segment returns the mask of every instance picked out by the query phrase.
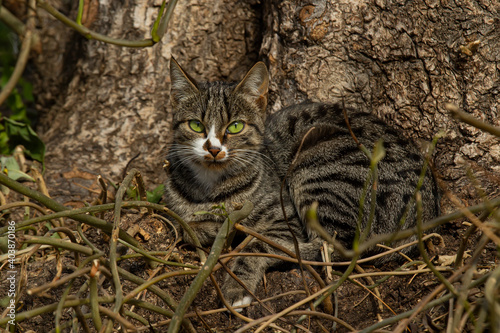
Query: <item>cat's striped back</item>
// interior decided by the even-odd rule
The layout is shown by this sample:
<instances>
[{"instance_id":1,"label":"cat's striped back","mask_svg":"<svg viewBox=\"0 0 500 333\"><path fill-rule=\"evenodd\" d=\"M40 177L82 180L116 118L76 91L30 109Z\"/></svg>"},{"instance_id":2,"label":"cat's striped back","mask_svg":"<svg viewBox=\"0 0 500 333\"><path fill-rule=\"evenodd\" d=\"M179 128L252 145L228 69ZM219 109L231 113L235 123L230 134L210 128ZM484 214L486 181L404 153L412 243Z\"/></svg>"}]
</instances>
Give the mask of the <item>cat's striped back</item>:
<instances>
[{"instance_id":1,"label":"cat's striped back","mask_svg":"<svg viewBox=\"0 0 500 333\"><path fill-rule=\"evenodd\" d=\"M356 228L363 189L369 173L370 159L358 146L347 126L343 110L339 105L317 104L311 103L296 105L282 110L268 117L266 128L266 143L272 157L278 164L278 169L281 177L287 177L287 183L290 195L301 218L305 222L305 214L314 202L318 202L318 217L321 224L332 234L337 232L337 238L347 246L351 245ZM386 155L378 165L379 172L375 210L370 235L392 232L414 226L416 221L415 201L412 199L425 161L413 143L405 138L395 129L371 114L352 110L346 110L353 134L362 145L371 150L379 139L383 139ZM437 215L439 210L438 196L432 174L428 171L420 190L423 202L423 220L429 220ZM362 228L367 224L370 208L370 194L365 199ZM403 217L408 203L410 204L405 223L402 227L399 224ZM312 127L316 127L305 136Z\"/></svg>"}]
</instances>

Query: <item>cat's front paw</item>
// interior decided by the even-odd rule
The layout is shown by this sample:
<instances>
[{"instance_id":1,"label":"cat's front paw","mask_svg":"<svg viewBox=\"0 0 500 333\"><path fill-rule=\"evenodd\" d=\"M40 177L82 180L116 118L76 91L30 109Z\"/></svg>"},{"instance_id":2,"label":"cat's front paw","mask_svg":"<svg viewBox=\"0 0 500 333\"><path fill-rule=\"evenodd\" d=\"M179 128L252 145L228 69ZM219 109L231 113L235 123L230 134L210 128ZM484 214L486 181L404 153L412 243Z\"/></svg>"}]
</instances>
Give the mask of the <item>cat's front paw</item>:
<instances>
[{"instance_id":1,"label":"cat's front paw","mask_svg":"<svg viewBox=\"0 0 500 333\"><path fill-rule=\"evenodd\" d=\"M225 283L222 290L224 298L233 308L236 307L248 305L250 304L253 298L238 284L229 283L229 285ZM234 311L240 312L244 309L242 308L238 308Z\"/></svg>"},{"instance_id":2,"label":"cat's front paw","mask_svg":"<svg viewBox=\"0 0 500 333\"><path fill-rule=\"evenodd\" d=\"M188 224L193 232L197 237L199 241L202 246L210 246L214 241L219 229L219 223L209 222L189 222ZM189 232L182 228L182 237L185 242L192 245L196 245L196 243L190 235Z\"/></svg>"},{"instance_id":3,"label":"cat's front paw","mask_svg":"<svg viewBox=\"0 0 500 333\"><path fill-rule=\"evenodd\" d=\"M268 263L265 258L259 257L252 257L240 257L236 259L231 266L231 269L237 279L228 274L225 277L222 286L223 295L227 302L233 306L248 305L252 300L251 295L255 295L266 269L268 267ZM251 244L246 248L253 252L257 252L256 248L252 250Z\"/></svg>"},{"instance_id":4,"label":"cat's front paw","mask_svg":"<svg viewBox=\"0 0 500 333\"><path fill-rule=\"evenodd\" d=\"M233 308L241 306L245 306L251 304L252 300L252 297L250 296L244 296L242 299L235 301L232 305ZM242 312L243 308L236 308L235 311L238 312Z\"/></svg>"}]
</instances>

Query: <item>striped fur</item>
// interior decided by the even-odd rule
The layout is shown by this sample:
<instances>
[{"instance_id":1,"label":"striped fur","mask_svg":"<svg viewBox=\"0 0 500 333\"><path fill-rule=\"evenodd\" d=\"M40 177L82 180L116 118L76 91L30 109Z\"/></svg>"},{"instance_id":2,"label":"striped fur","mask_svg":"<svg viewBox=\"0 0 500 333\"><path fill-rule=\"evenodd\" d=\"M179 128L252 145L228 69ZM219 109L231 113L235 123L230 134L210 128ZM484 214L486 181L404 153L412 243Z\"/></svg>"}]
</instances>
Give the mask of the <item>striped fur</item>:
<instances>
[{"instance_id":1,"label":"striped fur","mask_svg":"<svg viewBox=\"0 0 500 333\"><path fill-rule=\"evenodd\" d=\"M337 237L347 248L352 243L359 209L359 200L369 168L370 161L357 146L348 130L340 106L324 104L301 104L284 109L266 118L268 74L264 64L258 62L238 85L217 82L198 84L173 60L171 64L172 91L171 100L174 109L173 126L174 140L167 157L170 163L166 197L167 206L188 221L204 246L211 245L225 217L217 215L192 215L198 211L208 211L212 206L224 203L230 209L232 203L242 203L247 200L254 202L255 208L243 224L294 252L293 238L284 219L280 202L280 182L286 175L286 187L284 191L284 206L291 229L298 240L302 259L317 259L321 240L307 230L304 220L306 212L314 201L319 203L318 213L320 221L330 233L337 232ZM375 215L370 235L398 230L402 214L415 189L423 162L418 150L395 130L370 114L348 110L352 130L361 143L370 149L378 139L383 138L387 154L380 163ZM239 257L232 263L232 270L251 291L255 291L266 269L281 263L277 260L261 257ZM436 216L439 208L434 182L429 174L422 186L425 221ZM241 304L250 300L242 287L228 275L223 286L223 293L231 304ZM267 244L254 240L246 247L245 252L282 253ZM241 132L232 135L228 129L236 121L246 124ZM415 209L411 208L403 229L415 225ZM192 120L204 125L204 131L198 132L189 127ZM313 125L316 129L303 140L305 134ZM369 197L365 206L370 207ZM192 241L185 234L186 242Z\"/></svg>"},{"instance_id":2,"label":"striped fur","mask_svg":"<svg viewBox=\"0 0 500 333\"><path fill-rule=\"evenodd\" d=\"M278 164L277 169L282 179L288 171L287 184L294 204L302 220L313 202L318 202L318 219L330 234L337 233L337 239L349 248L353 242L364 184L369 174L370 159L359 149L346 124L343 109L338 105L316 104L301 104L284 109L270 116L267 123L266 141L271 156ZM416 219L415 204L411 205L404 226L399 226L406 208L414 194L423 166L424 162L417 148L397 131L371 114L352 110L346 110L352 131L361 144L371 150L379 139L383 140L386 155L378 165L379 171L375 213L369 235L387 233L414 226ZM429 220L438 215L439 209L437 189L430 171L422 184L421 190L423 206L423 220ZM362 227L366 226L369 218L370 196L366 196ZM316 127L309 135L311 139L306 138L297 156L297 152L304 136L311 127ZM295 162L291 165L292 161L296 156Z\"/></svg>"}]
</instances>

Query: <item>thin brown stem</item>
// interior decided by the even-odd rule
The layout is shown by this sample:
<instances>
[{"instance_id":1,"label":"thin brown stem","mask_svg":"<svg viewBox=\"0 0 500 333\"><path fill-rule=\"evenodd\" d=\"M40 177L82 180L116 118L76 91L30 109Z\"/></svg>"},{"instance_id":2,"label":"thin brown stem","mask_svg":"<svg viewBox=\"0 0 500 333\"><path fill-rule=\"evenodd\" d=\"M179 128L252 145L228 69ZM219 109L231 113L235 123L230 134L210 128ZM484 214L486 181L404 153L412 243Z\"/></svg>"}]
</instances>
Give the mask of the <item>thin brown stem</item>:
<instances>
[{"instance_id":1,"label":"thin brown stem","mask_svg":"<svg viewBox=\"0 0 500 333\"><path fill-rule=\"evenodd\" d=\"M484 122L460 110L456 105L450 103L446 103L445 107L452 115L455 118L463 122L482 130L498 137L500 137L500 128Z\"/></svg>"}]
</instances>

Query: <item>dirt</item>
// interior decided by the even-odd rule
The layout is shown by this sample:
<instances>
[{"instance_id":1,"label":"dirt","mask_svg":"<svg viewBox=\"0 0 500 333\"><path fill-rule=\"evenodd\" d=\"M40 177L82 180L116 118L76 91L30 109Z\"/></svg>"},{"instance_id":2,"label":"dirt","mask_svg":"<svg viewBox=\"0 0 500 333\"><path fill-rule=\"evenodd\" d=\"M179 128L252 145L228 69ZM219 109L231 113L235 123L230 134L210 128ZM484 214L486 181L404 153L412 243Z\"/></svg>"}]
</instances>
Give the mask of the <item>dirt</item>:
<instances>
[{"instance_id":1,"label":"dirt","mask_svg":"<svg viewBox=\"0 0 500 333\"><path fill-rule=\"evenodd\" d=\"M395 275L382 282L377 290L364 287L373 283L364 278L345 281L338 289L333 300L335 309L334 315L358 330L369 327L382 319L389 318L412 309L441 284L432 272L411 275ZM21 281L22 285L17 314L59 302L68 284L32 295L27 292L37 286L42 286L74 272L75 262L74 253L63 250L58 251L50 247L35 252L26 263L17 266L23 273L25 280ZM166 260L200 266L198 255L194 249L179 242L171 226L158 218L138 209L123 209L120 227L125 230L135 230L135 238L148 251L163 251L165 255L157 256ZM319 285L307 272L303 278L299 267L288 266L279 271L268 272L264 283L257 291L257 297L261 300L275 296L279 297L265 303L267 308L257 304L243 310L242 314L249 318L258 319L283 310L305 298L306 294L304 283L308 288L308 293L319 291ZM212 282L207 279L187 314L197 332L233 332L247 323L225 310ZM445 225L439 231L445 246L435 246L431 255L437 267L439 257L456 254L468 225L460 220ZM437 332L446 326L449 304L445 303L420 313L410 324L411 332ZM119 261L118 266L131 273L146 280L168 272L179 271L184 269L161 264L153 268L140 256ZM152 327L144 326L138 321L128 318L136 327L142 327L141 331L160 332L166 331L170 322L167 316L148 310L126 305L126 309L141 316L150 323ZM44 314L35 316L17 323L17 332L48 332L55 329L55 314L51 311ZM195 275L183 275L165 279L155 284L179 302L192 282ZM300 324L313 332L349 332L350 330L327 319L312 315ZM109 248L109 237L100 230L84 225L83 230L88 241L105 253L107 259ZM83 201L90 202L97 198L98 188L90 178L76 187L95 188L96 197L84 198L61 196L58 201L66 201L75 206L84 207ZM490 244L482 253L478 267L489 270L497 264L496 247ZM365 272L393 272L403 263L391 262L382 266L361 265ZM101 273L99 281L99 296L114 295L113 282ZM169 306L151 291L141 294L140 299L164 309ZM275 322L281 328L290 330L300 316L294 315ZM83 276L74 280L69 295L75 295L88 278ZM482 234L476 231L467 242L467 249L473 252ZM61 324L68 323L73 319L73 309L65 309L62 313ZM130 293L137 285L122 278L123 295ZM17 209L4 216L4 222L10 219L21 219L23 209ZM36 226L36 235L43 235L48 231L47 224L41 223ZM470 302L482 296L482 289L475 289L469 293ZM7 290L6 270L3 266L0 290ZM224 273L222 269L213 274L220 285ZM7 198L8 203L20 199L18 194L12 192ZM66 226L75 231L77 222L67 219ZM16 240L20 246L24 238L22 232L18 232ZM335 267L335 281L345 268ZM91 332L96 331L91 319L86 319ZM104 218L112 223L113 213L107 212ZM84 313L89 313L89 307L85 305L79 308ZM277 328L266 328L264 332L278 332ZM309 310L309 303L295 310ZM323 313L328 311L321 305L316 311ZM421 257L417 252L412 259L421 261ZM378 293L383 305L371 294ZM449 277L452 273L444 270L443 277ZM394 328L399 322L395 322L384 329ZM317 268L321 275L325 276L323 269ZM89 297L85 291L80 297ZM377 276L372 279L376 281L382 277ZM62 330L69 332L69 327ZM134 253L130 249L127 254ZM109 303L102 306L110 307ZM351 274L360 274L356 271Z\"/></svg>"}]
</instances>

